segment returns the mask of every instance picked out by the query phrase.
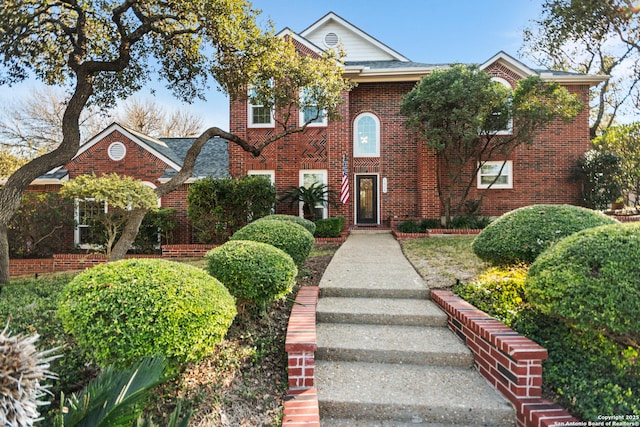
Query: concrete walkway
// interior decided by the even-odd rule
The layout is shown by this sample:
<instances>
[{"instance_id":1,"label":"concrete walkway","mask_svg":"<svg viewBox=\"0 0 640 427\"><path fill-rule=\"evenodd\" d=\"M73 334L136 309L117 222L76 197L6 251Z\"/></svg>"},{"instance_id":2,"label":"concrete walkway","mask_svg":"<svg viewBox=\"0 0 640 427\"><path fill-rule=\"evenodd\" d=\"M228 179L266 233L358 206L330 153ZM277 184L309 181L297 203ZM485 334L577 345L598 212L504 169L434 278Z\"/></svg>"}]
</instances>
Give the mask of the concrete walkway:
<instances>
[{"instance_id":1,"label":"concrete walkway","mask_svg":"<svg viewBox=\"0 0 640 427\"><path fill-rule=\"evenodd\" d=\"M353 232L334 256L323 276L320 285L320 298L317 308L317 344L315 375L322 426L375 426L379 427L404 426L516 426L516 416L513 407L474 369L472 354L459 338L447 328L447 318L444 312L429 299L429 290L419 275L404 256L398 243L389 232Z\"/></svg>"}]
</instances>

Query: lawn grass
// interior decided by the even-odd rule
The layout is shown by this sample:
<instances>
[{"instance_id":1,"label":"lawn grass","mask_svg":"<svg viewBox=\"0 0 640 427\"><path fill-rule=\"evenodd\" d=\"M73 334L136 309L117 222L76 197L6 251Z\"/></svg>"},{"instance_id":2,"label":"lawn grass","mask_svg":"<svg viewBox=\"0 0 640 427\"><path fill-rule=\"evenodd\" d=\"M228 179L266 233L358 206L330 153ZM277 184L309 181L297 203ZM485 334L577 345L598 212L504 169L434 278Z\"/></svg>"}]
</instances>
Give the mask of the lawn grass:
<instances>
[{"instance_id":1,"label":"lawn grass","mask_svg":"<svg viewBox=\"0 0 640 427\"><path fill-rule=\"evenodd\" d=\"M488 268L487 264L477 257L473 252L471 246L475 236L453 235L455 236L421 238L402 242L402 248L405 255L425 281L430 288L448 288L454 285L456 280L467 281L472 280Z\"/></svg>"}]
</instances>

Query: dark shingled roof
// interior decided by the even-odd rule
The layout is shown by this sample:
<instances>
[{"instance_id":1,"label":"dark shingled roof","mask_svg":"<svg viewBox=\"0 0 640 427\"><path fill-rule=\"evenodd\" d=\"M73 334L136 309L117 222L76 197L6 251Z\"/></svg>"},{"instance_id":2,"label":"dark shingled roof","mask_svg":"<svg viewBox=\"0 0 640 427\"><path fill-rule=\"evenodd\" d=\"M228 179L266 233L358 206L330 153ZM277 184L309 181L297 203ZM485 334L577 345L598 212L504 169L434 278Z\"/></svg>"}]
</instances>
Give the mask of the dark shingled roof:
<instances>
[{"instance_id":1,"label":"dark shingled roof","mask_svg":"<svg viewBox=\"0 0 640 427\"><path fill-rule=\"evenodd\" d=\"M431 64L419 63L411 61L402 61L390 60L388 61L383 60L379 61L345 61L345 66L349 67L352 66L366 67L372 69L386 69L409 68L427 68L436 67L443 64Z\"/></svg>"},{"instance_id":2,"label":"dark shingled roof","mask_svg":"<svg viewBox=\"0 0 640 427\"><path fill-rule=\"evenodd\" d=\"M225 139L218 137L213 137L203 146L195 164L193 174L194 177L204 177L209 176L215 178L225 178L229 177L229 158L228 143ZM166 144L169 150L173 152L175 157L180 160L175 162L182 165L184 159L188 150L196 138L159 138L159 140ZM163 178L170 177L174 175L177 171L167 170Z\"/></svg>"}]
</instances>

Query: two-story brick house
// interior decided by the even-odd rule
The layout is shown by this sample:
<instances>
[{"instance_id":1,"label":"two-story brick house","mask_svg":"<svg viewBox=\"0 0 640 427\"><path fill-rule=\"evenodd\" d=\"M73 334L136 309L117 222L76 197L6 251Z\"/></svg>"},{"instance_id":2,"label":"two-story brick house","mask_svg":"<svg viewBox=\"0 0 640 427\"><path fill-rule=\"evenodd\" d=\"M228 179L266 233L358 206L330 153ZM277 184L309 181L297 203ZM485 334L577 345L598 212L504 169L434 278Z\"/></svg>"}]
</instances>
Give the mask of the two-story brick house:
<instances>
[{"instance_id":1,"label":"two-story brick house","mask_svg":"<svg viewBox=\"0 0 640 427\"><path fill-rule=\"evenodd\" d=\"M350 194L349 203L326 209L325 215L346 217L349 225L388 225L393 218L438 218L443 214L438 195L435 153L405 127L405 118L398 113L401 100L421 78L435 70L447 66L412 62L404 56L333 13L329 13L300 33L285 28L280 34L292 38L301 52L321 54L322 50L336 48L340 43L346 53L344 76L358 85L344 96L340 121L312 123L304 133L292 135L268 148L257 159L235 146L230 146L230 171L233 176L257 173L270 175L280 191L289 186L305 185L318 180L339 192L345 170L349 181ZM572 179L572 170L577 160L589 147L589 112L587 107L569 123L555 122L542 130L531 148L519 147L508 159L496 158L496 163L488 162L469 197L474 198L481 192L486 192L481 214L495 216L521 206L540 203L580 203L580 184ZM601 76L594 76L533 70L502 51L479 66L503 84L512 88L518 80L533 75L562 84L588 104L589 88L602 81ZM230 131L248 140L259 142L274 131L274 119L261 107L238 101L231 103ZM491 182L500 169L503 160L507 160L499 181L487 190L486 183Z\"/></svg>"},{"instance_id":2,"label":"two-story brick house","mask_svg":"<svg viewBox=\"0 0 640 427\"><path fill-rule=\"evenodd\" d=\"M217 138L212 140L204 147L191 180L159 201L160 206L177 208L179 225L174 243L195 243L186 215L186 198L189 182L202 176L239 177L249 174L269 175L280 194L288 187L323 182L336 192L340 191L345 171L350 195L348 202L325 208L324 216L344 216L349 226L387 226L392 219L413 218L438 218L443 214L438 195L435 153L405 127L405 118L398 113L401 100L420 79L436 69L449 66L413 62L335 14L329 13L300 33L285 28L280 34L292 38L301 52L318 54L341 44L346 53L344 76L358 85L345 94L341 110L342 120L333 121L319 120L308 127L304 133L293 134L271 145L257 159L236 145ZM569 123L557 121L542 130L531 148L520 147L507 159L500 158L484 168L470 197L486 192L481 214L496 216L518 207L540 203L580 203L580 184L572 179L572 170L577 160L589 147L589 112L587 107ZM155 139L114 123L86 143L71 162L34 182L30 191L57 191L63 181L85 173L130 175L155 187L181 168L183 158L193 139L185 138ZM589 87L602 81L603 77L547 71L533 70L502 51L480 66L504 84L513 87L518 80L530 75L539 75L542 79L559 82L588 103ZM262 107L238 100L230 102L230 131L248 141L259 142L274 132L273 115ZM75 214L79 227L67 237L69 243L82 244L82 202L76 206ZM495 176L503 160L507 160L500 182L489 189L484 188ZM288 204L278 207L279 212L296 213Z\"/></svg>"}]
</instances>

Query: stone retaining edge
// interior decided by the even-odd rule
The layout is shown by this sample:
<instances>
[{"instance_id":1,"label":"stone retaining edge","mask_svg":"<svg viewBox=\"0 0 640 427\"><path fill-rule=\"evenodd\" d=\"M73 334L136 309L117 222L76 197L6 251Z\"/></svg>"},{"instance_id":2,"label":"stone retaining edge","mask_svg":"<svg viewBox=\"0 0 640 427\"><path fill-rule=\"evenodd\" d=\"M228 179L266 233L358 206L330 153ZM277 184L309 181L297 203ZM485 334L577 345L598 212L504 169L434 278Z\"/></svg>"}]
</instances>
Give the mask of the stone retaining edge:
<instances>
[{"instance_id":1,"label":"stone retaining edge","mask_svg":"<svg viewBox=\"0 0 640 427\"><path fill-rule=\"evenodd\" d=\"M461 338L472 351L477 369L503 396L513 404L516 410L518 427L549 427L566 423L574 423L579 421L557 404L542 398L542 361L548 358L547 350L531 340L519 334L448 290L431 290L431 298L447 313L449 328Z\"/></svg>"}]
</instances>

